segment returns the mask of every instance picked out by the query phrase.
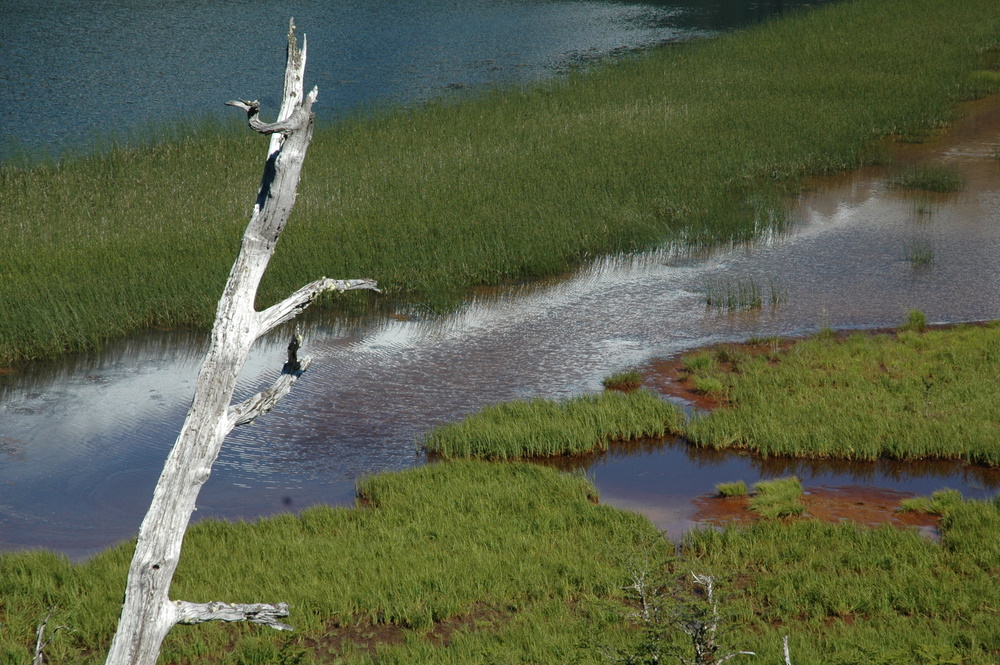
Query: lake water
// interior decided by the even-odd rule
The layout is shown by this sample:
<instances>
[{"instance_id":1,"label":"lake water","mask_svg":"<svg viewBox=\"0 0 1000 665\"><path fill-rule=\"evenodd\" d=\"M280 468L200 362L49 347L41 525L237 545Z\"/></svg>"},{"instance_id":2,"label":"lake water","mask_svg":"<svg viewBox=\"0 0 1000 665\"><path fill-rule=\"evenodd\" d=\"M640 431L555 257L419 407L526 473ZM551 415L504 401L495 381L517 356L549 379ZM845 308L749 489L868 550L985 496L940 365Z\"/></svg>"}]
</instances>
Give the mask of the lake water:
<instances>
[{"instance_id":1,"label":"lake water","mask_svg":"<svg viewBox=\"0 0 1000 665\"><path fill-rule=\"evenodd\" d=\"M709 35L792 9L821 3L795 0L655 0L651 2L580 0L356 0L279 2L275 0L206 0L163 3L151 0L4 0L0 5L0 94L6 115L0 130L0 161L22 153L30 158L91 149L112 134L122 137L150 136L152 126L218 117L237 124L241 119L224 111L223 102L232 99L260 99L264 109L277 109L281 89L285 36L290 15L308 39L307 87L319 86L318 117L327 121L372 105L412 103L448 92L537 81L555 76L577 65L661 43Z\"/></svg>"}]
</instances>

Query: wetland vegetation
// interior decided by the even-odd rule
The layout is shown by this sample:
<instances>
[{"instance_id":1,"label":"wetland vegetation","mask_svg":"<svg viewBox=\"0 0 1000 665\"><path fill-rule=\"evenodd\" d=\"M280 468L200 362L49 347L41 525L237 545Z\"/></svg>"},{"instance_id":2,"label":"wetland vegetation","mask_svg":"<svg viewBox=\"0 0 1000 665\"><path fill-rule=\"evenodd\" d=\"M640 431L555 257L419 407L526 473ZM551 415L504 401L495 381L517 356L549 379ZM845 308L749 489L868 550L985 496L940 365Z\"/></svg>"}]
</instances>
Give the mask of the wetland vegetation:
<instances>
[{"instance_id":1,"label":"wetland vegetation","mask_svg":"<svg viewBox=\"0 0 1000 665\"><path fill-rule=\"evenodd\" d=\"M610 442L660 436L678 431L684 416L679 408L646 391L638 390L625 393L615 390L608 390L598 395L583 396L563 402L541 399L509 402L487 407L459 422L441 426L428 433L424 440L424 447L429 451L447 458L474 457L488 459L505 459L564 455L606 449Z\"/></svg>"},{"instance_id":2,"label":"wetland vegetation","mask_svg":"<svg viewBox=\"0 0 1000 665\"><path fill-rule=\"evenodd\" d=\"M451 303L466 287L557 273L594 256L677 242L699 244L749 239L783 224L784 196L796 190L806 174L831 173L887 158L883 137L933 132L952 119L956 102L994 92L1000 83L982 72L997 65L997 17L989 0L921 0L905 4L870 1L835 4L710 40L655 51L529 89L503 89L407 109L388 109L319 128L311 147L295 213L261 288L261 306L320 276L376 278L385 290L384 302ZM0 365L97 345L104 339L148 326L208 325L253 200L262 143L248 132L208 127L185 138L168 138L151 147L115 146L101 154L32 167L0 167L0 267Z\"/></svg>"},{"instance_id":3,"label":"wetland vegetation","mask_svg":"<svg viewBox=\"0 0 1000 665\"><path fill-rule=\"evenodd\" d=\"M728 647L757 652L760 662L781 663L781 639L788 635L794 663L990 663L1000 652L1000 634L994 616L1000 593L995 577L1000 561L1000 506L994 501L933 500L941 515L939 543L910 530L823 523L801 517L762 520L748 525L691 530L676 551L643 516L595 503L594 489L585 478L530 464L455 461L372 477L359 483L360 505L354 508L318 508L250 523L203 522L190 529L173 589L177 597L198 601L289 601L295 633L280 633L256 626L213 624L177 628L167 637L161 659L163 663L603 663L609 650L642 661L651 633L660 648L690 656L690 642L670 622L692 572L716 578ZM30 661L37 627L52 608L49 626L64 626L45 651L51 662L101 663L117 614L132 545L124 544L76 566L49 552L25 552L0 556L0 597L4 612L0 657L11 664ZM633 584L641 576L661 609L659 624L642 623Z\"/></svg>"},{"instance_id":4,"label":"wetland vegetation","mask_svg":"<svg viewBox=\"0 0 1000 665\"><path fill-rule=\"evenodd\" d=\"M765 456L789 455L871 460L883 457L899 459L944 458L994 466L1000 465L1000 447L990 433L1000 413L996 398L995 366L1000 356L999 324L959 326L951 330L927 329L922 313L913 312L904 329L895 334L854 333L844 338L822 335L798 342L779 352L748 354L739 359L734 371L701 370L724 384L726 407L690 421L685 427L685 435L698 446L744 448Z\"/></svg>"},{"instance_id":5,"label":"wetland vegetation","mask_svg":"<svg viewBox=\"0 0 1000 665\"><path fill-rule=\"evenodd\" d=\"M943 165L917 165L908 167L887 179L887 185L892 188L942 193L960 192L965 186L964 178L961 172Z\"/></svg>"},{"instance_id":6,"label":"wetland vegetation","mask_svg":"<svg viewBox=\"0 0 1000 665\"><path fill-rule=\"evenodd\" d=\"M506 458L576 453L606 447L611 440L639 438L657 430L684 435L694 446L745 449L764 456L829 457L854 460L897 459L959 459L971 463L1000 467L1000 446L990 432L1000 417L995 367L1000 358L1000 322L960 325L950 328L928 328L925 314L913 309L897 332L836 334L831 330L783 345L776 339L756 340L742 349L732 344L686 354L678 380L688 380L696 391L714 394L723 407L688 418L678 408L642 390L625 395L611 391L561 402L540 399L492 406L457 423L434 429L425 437L427 447L448 457Z\"/></svg>"},{"instance_id":7,"label":"wetland vegetation","mask_svg":"<svg viewBox=\"0 0 1000 665\"><path fill-rule=\"evenodd\" d=\"M990 663L1000 656L995 610L1000 602L1000 502L966 501L946 492L904 506L940 515L940 543L911 530L822 523L796 516L801 483L794 479L755 484L759 523L690 531L676 551L643 516L599 505L587 479L526 463L459 459L362 479L356 508L318 508L250 523L201 522L190 529L173 589L176 597L194 601L288 601L297 632L282 635L253 626L207 625L175 629L164 644L163 663L603 663L602 648L645 662L649 635L684 654L686 636L636 619L635 576L648 574L669 617L692 571L718 579L731 648L754 650L760 662L781 663L781 639L788 636L794 663ZM394 298L421 299L473 285L555 272L597 253L628 250L670 240L705 243L745 238L781 221L781 198L807 173L835 171L884 157L874 141L895 133L916 134L946 122L956 100L995 90L996 78L973 74L997 48L1000 23L989 1L861 2L796 16L730 37L654 54L528 92L506 91L343 123L317 133L296 216L268 278L264 301L318 275L376 277ZM428 435L426 445L445 456L499 459L578 452L624 438L681 430L700 446L745 448L766 455L953 457L997 466L1000 450L994 444L998 324L933 331L916 312L898 334L836 336L831 331L786 347L776 339L761 340L757 352L722 349L691 354L684 362L727 406L693 420L651 393L611 391L558 404L541 400L500 405ZM11 240L0 248L3 277L0 364L60 352L146 325L205 324L228 268L254 187L257 141L213 129L196 137L28 169L2 168L0 222ZM132 545L125 543L78 565L47 552L0 555L0 661L29 662L39 622L65 626L45 649L52 662L101 662L118 613ZM716 490L737 495L748 491L733 484Z\"/></svg>"}]
</instances>

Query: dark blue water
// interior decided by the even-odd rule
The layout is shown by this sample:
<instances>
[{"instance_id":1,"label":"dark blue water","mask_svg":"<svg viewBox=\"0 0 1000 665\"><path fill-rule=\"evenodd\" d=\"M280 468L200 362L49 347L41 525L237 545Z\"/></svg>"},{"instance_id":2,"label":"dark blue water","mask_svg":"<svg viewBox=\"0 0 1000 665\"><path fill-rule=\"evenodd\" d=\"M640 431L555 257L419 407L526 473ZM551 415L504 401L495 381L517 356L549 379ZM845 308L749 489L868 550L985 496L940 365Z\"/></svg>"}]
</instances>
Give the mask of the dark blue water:
<instances>
[{"instance_id":1,"label":"dark blue water","mask_svg":"<svg viewBox=\"0 0 1000 665\"><path fill-rule=\"evenodd\" d=\"M774 2L674 0L647 3L563 0L355 0L280 2L273 0L187 0L176 2L141 0L0 0L0 93L5 117L0 126L0 158L54 156L97 148L111 136L129 140L149 137L157 126L220 118L237 123L242 119L224 111L223 103L233 98L260 99L265 110L276 108L281 88L285 36L290 15L308 39L307 87L319 86L318 117L328 120L375 105L416 103L443 94L457 94L485 86L524 84L557 76L574 67L659 44L713 34L787 10L821 2Z\"/></svg>"}]
</instances>

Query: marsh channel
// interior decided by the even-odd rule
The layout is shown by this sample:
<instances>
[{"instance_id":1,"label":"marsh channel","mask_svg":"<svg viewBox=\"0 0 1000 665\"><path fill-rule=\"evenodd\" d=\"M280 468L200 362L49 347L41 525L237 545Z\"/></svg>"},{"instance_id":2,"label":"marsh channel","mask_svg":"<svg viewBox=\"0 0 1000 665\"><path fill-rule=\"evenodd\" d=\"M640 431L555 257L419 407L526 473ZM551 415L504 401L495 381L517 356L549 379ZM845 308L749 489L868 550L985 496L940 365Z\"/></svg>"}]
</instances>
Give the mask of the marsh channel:
<instances>
[{"instance_id":1,"label":"marsh channel","mask_svg":"<svg viewBox=\"0 0 1000 665\"><path fill-rule=\"evenodd\" d=\"M356 478L365 474L404 469L427 461L419 446L423 432L499 401L540 397L559 399L599 391L604 375L637 366L653 377L658 361L701 346L759 336L805 336L822 328L867 329L896 326L915 307L936 323L990 320L1000 313L1000 98L971 103L956 126L923 144L896 146L896 163L943 163L964 173L966 189L950 196L887 189L888 168L873 168L813 182L789 205L787 226L753 243L698 252L675 246L642 255L604 258L558 279L477 291L453 314L430 316L407 310L357 320L314 312L303 325L313 366L275 411L230 436L199 499L197 518L250 519L320 503L352 505ZM110 343L101 351L38 364L0 378L0 549L48 548L79 559L135 534L167 453L184 417L206 341L204 332L152 331ZM947 463L852 463L758 458L747 454L699 451L680 440L622 443L601 454L557 461L562 467L582 470L594 479L604 503L640 511L675 539L697 522L715 483L798 474L809 493L859 493L882 502L952 486L973 497L991 496L1000 485L1000 471ZM270 383L284 361L287 329L260 343L242 376L238 399ZM761 286L764 306L747 310L706 306L706 289L751 282Z\"/></svg>"}]
</instances>

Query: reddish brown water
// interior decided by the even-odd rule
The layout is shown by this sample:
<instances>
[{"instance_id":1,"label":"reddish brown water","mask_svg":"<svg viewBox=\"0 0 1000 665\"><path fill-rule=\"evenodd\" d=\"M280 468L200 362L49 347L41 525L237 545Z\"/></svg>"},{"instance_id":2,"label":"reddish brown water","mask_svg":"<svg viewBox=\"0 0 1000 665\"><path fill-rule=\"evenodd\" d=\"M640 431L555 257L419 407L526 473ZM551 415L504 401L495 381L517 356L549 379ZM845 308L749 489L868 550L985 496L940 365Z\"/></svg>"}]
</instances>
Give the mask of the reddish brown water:
<instances>
[{"instance_id":1,"label":"reddish brown water","mask_svg":"<svg viewBox=\"0 0 1000 665\"><path fill-rule=\"evenodd\" d=\"M453 316L422 319L400 311L399 316L353 323L315 319L307 326L307 348L317 361L280 407L255 425L237 430L229 439L200 498L198 517L250 518L314 504L353 502L354 480L361 474L406 468L423 461L416 448L424 431L498 401L536 396L560 398L599 390L602 376L702 345L768 335L803 335L821 328L877 328L897 325L910 308L921 308L932 322L982 320L1000 317L1000 168L993 155L1000 140L1000 101L979 105L953 132L928 145L907 147L904 158L950 164L964 172L969 186L958 195L928 196L885 189L885 171L871 170L818 183L796 202L790 232L700 258L675 250L599 262L570 277L479 294ZM135 534L163 462L183 418L202 351L203 336L176 332L144 334L109 346L102 352L0 379L0 548L47 547L78 557ZM950 485L972 496L990 496L998 485L994 472L944 465L762 460L738 454L700 452L682 444L620 447L587 463L606 503L641 510L674 536L697 520L699 501L718 482L797 473L809 489L851 486L924 494ZM777 307L730 313L705 307L705 286L719 277L777 285L785 301ZM259 346L240 383L244 395L266 384L284 363L285 333ZM924 266L911 261L914 247L930 248L933 260Z\"/></svg>"}]
</instances>

